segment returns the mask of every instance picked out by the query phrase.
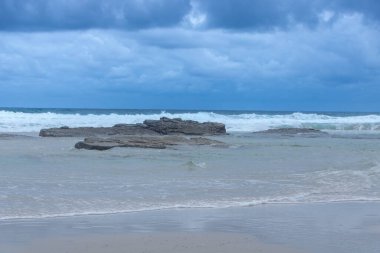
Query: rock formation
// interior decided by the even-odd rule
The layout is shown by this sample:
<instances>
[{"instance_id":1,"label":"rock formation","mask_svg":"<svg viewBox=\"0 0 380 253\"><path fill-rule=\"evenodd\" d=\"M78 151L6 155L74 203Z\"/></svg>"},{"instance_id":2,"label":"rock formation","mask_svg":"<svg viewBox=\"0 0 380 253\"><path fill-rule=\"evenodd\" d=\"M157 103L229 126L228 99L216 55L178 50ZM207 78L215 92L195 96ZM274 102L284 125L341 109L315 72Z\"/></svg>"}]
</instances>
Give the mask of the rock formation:
<instances>
[{"instance_id":1,"label":"rock formation","mask_svg":"<svg viewBox=\"0 0 380 253\"><path fill-rule=\"evenodd\" d=\"M75 148L79 149L102 150L107 150L116 147L129 147L148 148L163 149L169 146L186 144L193 145L226 146L223 142L205 138L199 136L206 135L219 135L226 134L225 124L211 122L201 123L189 120L175 119L171 119L163 117L159 120L145 120L143 124L118 124L111 127L78 127L72 128L65 126L58 128L42 129L39 134L41 137L88 137L81 141L75 144ZM189 138L186 135L198 136Z\"/></svg>"},{"instance_id":2,"label":"rock formation","mask_svg":"<svg viewBox=\"0 0 380 253\"><path fill-rule=\"evenodd\" d=\"M92 137L99 136L122 135L217 135L226 134L225 124L212 122L200 123L195 121L178 119L171 119L163 117L159 120L145 120L143 124L118 124L112 127L81 127L71 128L66 126L59 128L42 129L39 134L41 137Z\"/></svg>"},{"instance_id":3,"label":"rock formation","mask_svg":"<svg viewBox=\"0 0 380 253\"><path fill-rule=\"evenodd\" d=\"M96 137L86 138L82 141L75 144L75 148L79 149L98 150L107 150L116 147L130 147L145 148L164 149L170 146L185 144L190 145L200 145L223 146L227 146L222 142L202 137L196 137L188 138L181 136L114 136L116 137L102 138Z\"/></svg>"},{"instance_id":4,"label":"rock formation","mask_svg":"<svg viewBox=\"0 0 380 253\"><path fill-rule=\"evenodd\" d=\"M326 133L316 129L310 128L279 128L277 129L267 129L269 130L255 132L255 133L262 134L269 134L288 135L307 134L328 134Z\"/></svg>"},{"instance_id":5,"label":"rock formation","mask_svg":"<svg viewBox=\"0 0 380 253\"><path fill-rule=\"evenodd\" d=\"M196 121L188 120L183 120L179 118L172 119L164 117L159 120L146 120L143 122L146 127L151 130L159 133L164 135L171 134L199 135L210 135L225 134L226 132L225 125L220 123L210 122L200 123Z\"/></svg>"},{"instance_id":6,"label":"rock formation","mask_svg":"<svg viewBox=\"0 0 380 253\"><path fill-rule=\"evenodd\" d=\"M141 124L119 124L112 127L78 127L72 128L66 127L45 129L41 129L39 135L43 137L84 137L99 136L122 135L158 135L158 133L147 128Z\"/></svg>"}]
</instances>

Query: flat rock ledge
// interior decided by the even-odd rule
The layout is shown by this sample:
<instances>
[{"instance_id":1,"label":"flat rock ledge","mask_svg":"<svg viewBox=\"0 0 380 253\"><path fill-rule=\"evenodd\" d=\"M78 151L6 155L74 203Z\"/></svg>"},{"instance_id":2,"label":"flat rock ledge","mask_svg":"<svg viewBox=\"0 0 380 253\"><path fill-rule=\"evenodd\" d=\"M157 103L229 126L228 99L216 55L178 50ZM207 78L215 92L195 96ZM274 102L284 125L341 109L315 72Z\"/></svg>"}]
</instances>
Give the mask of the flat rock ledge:
<instances>
[{"instance_id":1,"label":"flat rock ledge","mask_svg":"<svg viewBox=\"0 0 380 253\"><path fill-rule=\"evenodd\" d=\"M196 121L188 120L183 120L179 118L170 119L170 118L163 117L158 120L146 120L141 124L118 124L111 127L79 127L71 128L67 126L56 128L42 129L39 134L41 137L92 137L101 136L124 135L221 135L226 134L225 125L221 123L211 122L200 123Z\"/></svg>"},{"instance_id":2,"label":"flat rock ledge","mask_svg":"<svg viewBox=\"0 0 380 253\"><path fill-rule=\"evenodd\" d=\"M0 140L5 139L14 139L18 138L17 139L28 138L32 138L34 137L20 134L9 134L5 133L5 134L0 133Z\"/></svg>"},{"instance_id":3,"label":"flat rock ledge","mask_svg":"<svg viewBox=\"0 0 380 253\"><path fill-rule=\"evenodd\" d=\"M101 151L110 149L116 147L124 147L145 148L160 149L164 149L170 146L181 145L204 145L224 147L227 146L225 143L219 141L206 138L202 137L194 137L188 138L181 136L114 136L116 137L102 138L94 137L86 138L82 141L75 144L75 148L80 149L95 150L99 150Z\"/></svg>"},{"instance_id":4,"label":"flat rock ledge","mask_svg":"<svg viewBox=\"0 0 380 253\"><path fill-rule=\"evenodd\" d=\"M263 134L270 134L287 135L308 134L316 134L318 135L327 134L327 133L317 129L309 128L278 128L276 129L270 129L263 131L254 132L254 133Z\"/></svg>"}]
</instances>

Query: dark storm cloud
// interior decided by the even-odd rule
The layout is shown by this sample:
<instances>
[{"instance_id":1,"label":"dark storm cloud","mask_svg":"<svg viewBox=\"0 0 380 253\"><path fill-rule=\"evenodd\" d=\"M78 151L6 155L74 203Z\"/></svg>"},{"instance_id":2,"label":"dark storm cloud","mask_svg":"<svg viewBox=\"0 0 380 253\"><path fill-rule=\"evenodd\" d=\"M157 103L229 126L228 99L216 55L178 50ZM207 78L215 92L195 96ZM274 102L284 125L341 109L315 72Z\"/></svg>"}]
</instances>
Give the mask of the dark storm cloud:
<instances>
[{"instance_id":1,"label":"dark storm cloud","mask_svg":"<svg viewBox=\"0 0 380 253\"><path fill-rule=\"evenodd\" d=\"M48 0L0 0L0 30L62 30L98 28L113 28L128 29L172 26L179 23L190 8L190 4L188 0Z\"/></svg>"},{"instance_id":2,"label":"dark storm cloud","mask_svg":"<svg viewBox=\"0 0 380 253\"><path fill-rule=\"evenodd\" d=\"M285 28L297 24L303 24L311 27L317 24L323 11L332 11L336 15L355 12L360 13L364 16L373 19L380 19L380 0L316 0L312 1L306 0L0 0L0 30L16 31L21 30L67 30L99 28L130 29L141 29L153 27L164 27L180 25L190 15L203 15L205 19L202 26L206 28L249 29L255 29L264 30L276 28Z\"/></svg>"},{"instance_id":3,"label":"dark storm cloud","mask_svg":"<svg viewBox=\"0 0 380 253\"><path fill-rule=\"evenodd\" d=\"M285 28L297 24L301 24L313 27L319 22L321 13L325 11L330 11L337 15L351 13L358 13L362 14L366 17L373 19L380 19L380 1L376 0L315 0L313 1L307 0L240 0L236 1L232 0L205 0L207 1L197 0L198 8L202 11L207 14L208 22L208 26L220 28L239 29L251 28L263 30L277 28Z\"/></svg>"},{"instance_id":4,"label":"dark storm cloud","mask_svg":"<svg viewBox=\"0 0 380 253\"><path fill-rule=\"evenodd\" d=\"M146 107L158 108L169 107L198 108L202 106L226 108L275 108L283 110L316 110L320 109L347 110L346 106L353 110L352 101L358 101L356 109L373 111L380 107L380 28L376 20L380 20L379 9L380 1L364 0L163 0L0 0L0 106L71 106ZM197 103L201 100L206 102L202 105ZM146 99L147 94L153 99Z\"/></svg>"},{"instance_id":5,"label":"dark storm cloud","mask_svg":"<svg viewBox=\"0 0 380 253\"><path fill-rule=\"evenodd\" d=\"M310 24L315 24L318 20L317 14L320 8L320 4L319 1L311 1L289 0L282 1L276 0L241 0L237 1L227 0L209 0L207 1L199 1L199 8L207 14L209 25L213 27L236 28L253 28L266 29L276 27L283 27L292 22L298 22Z\"/></svg>"},{"instance_id":6,"label":"dark storm cloud","mask_svg":"<svg viewBox=\"0 0 380 253\"><path fill-rule=\"evenodd\" d=\"M330 2L331 8L335 8L342 11L347 12L356 12L360 13L369 18L374 18L372 19L380 20L380 1L376 0L335 0L337 1L332 1Z\"/></svg>"}]
</instances>

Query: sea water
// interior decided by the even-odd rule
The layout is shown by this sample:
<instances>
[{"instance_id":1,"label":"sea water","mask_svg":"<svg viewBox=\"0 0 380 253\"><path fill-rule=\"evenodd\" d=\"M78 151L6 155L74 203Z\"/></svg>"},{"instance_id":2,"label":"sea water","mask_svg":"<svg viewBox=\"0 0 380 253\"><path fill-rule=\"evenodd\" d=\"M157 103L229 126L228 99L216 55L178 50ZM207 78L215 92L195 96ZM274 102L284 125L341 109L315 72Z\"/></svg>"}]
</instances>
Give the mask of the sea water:
<instances>
[{"instance_id":1,"label":"sea water","mask_svg":"<svg viewBox=\"0 0 380 253\"><path fill-rule=\"evenodd\" d=\"M87 109L33 109L11 108L0 108L0 132L23 132L38 131L42 128L57 127L66 125L74 127L87 126L112 126L119 123L126 123L130 124L141 123L146 119L158 119L161 117L180 118L188 120L195 120L201 122L211 121L220 122L226 124L227 131L232 132L248 132L264 130L271 128L288 127L302 127L333 131L341 130L343 131L380 132L380 113L359 113L319 112L266 112L244 111L194 111L172 110L141 110Z\"/></svg>"},{"instance_id":2,"label":"sea water","mask_svg":"<svg viewBox=\"0 0 380 253\"><path fill-rule=\"evenodd\" d=\"M0 113L0 129L4 132L25 132L14 136L0 134L0 219L5 220L13 219L132 212L147 210L187 208L219 208L260 205L265 204L337 202L380 201L380 140L379 136L380 114L331 114L310 113L214 112L95 110L3 109ZM127 148L117 148L105 151L76 150L73 145L82 138L42 138L33 133L41 128L63 126L110 126L117 123L137 123L162 116L205 121L218 121L226 124L229 135L212 138L228 143L228 147L208 147L180 146L163 150ZM330 135L270 135L253 133L253 131L280 127L313 127L328 131Z\"/></svg>"}]
</instances>

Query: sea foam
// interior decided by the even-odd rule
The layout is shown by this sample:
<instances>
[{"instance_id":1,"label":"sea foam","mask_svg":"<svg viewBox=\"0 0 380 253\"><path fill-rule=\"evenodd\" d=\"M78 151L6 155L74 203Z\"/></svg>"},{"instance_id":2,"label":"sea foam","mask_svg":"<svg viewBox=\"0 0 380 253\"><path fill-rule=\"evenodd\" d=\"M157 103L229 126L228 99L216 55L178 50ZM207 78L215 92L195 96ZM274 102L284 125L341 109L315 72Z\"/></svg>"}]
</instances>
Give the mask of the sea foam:
<instances>
[{"instance_id":1,"label":"sea foam","mask_svg":"<svg viewBox=\"0 0 380 253\"><path fill-rule=\"evenodd\" d=\"M45 112L37 113L22 112L2 110L0 112L0 132L35 132L43 128L59 127L64 126L76 127L91 126L98 127L102 126L107 127L120 123L125 123L130 124L141 123L146 119L159 119L160 117L181 118L187 120L195 120L201 122L211 121L224 123L228 132L248 132L259 131L273 128L290 127L304 127L332 131L336 130L345 131L355 131L380 132L380 115L375 114L350 116L330 115L311 113L303 113L273 114L251 113L232 114L213 112L186 112L176 113L163 111L156 113L108 113L90 114Z\"/></svg>"}]
</instances>

